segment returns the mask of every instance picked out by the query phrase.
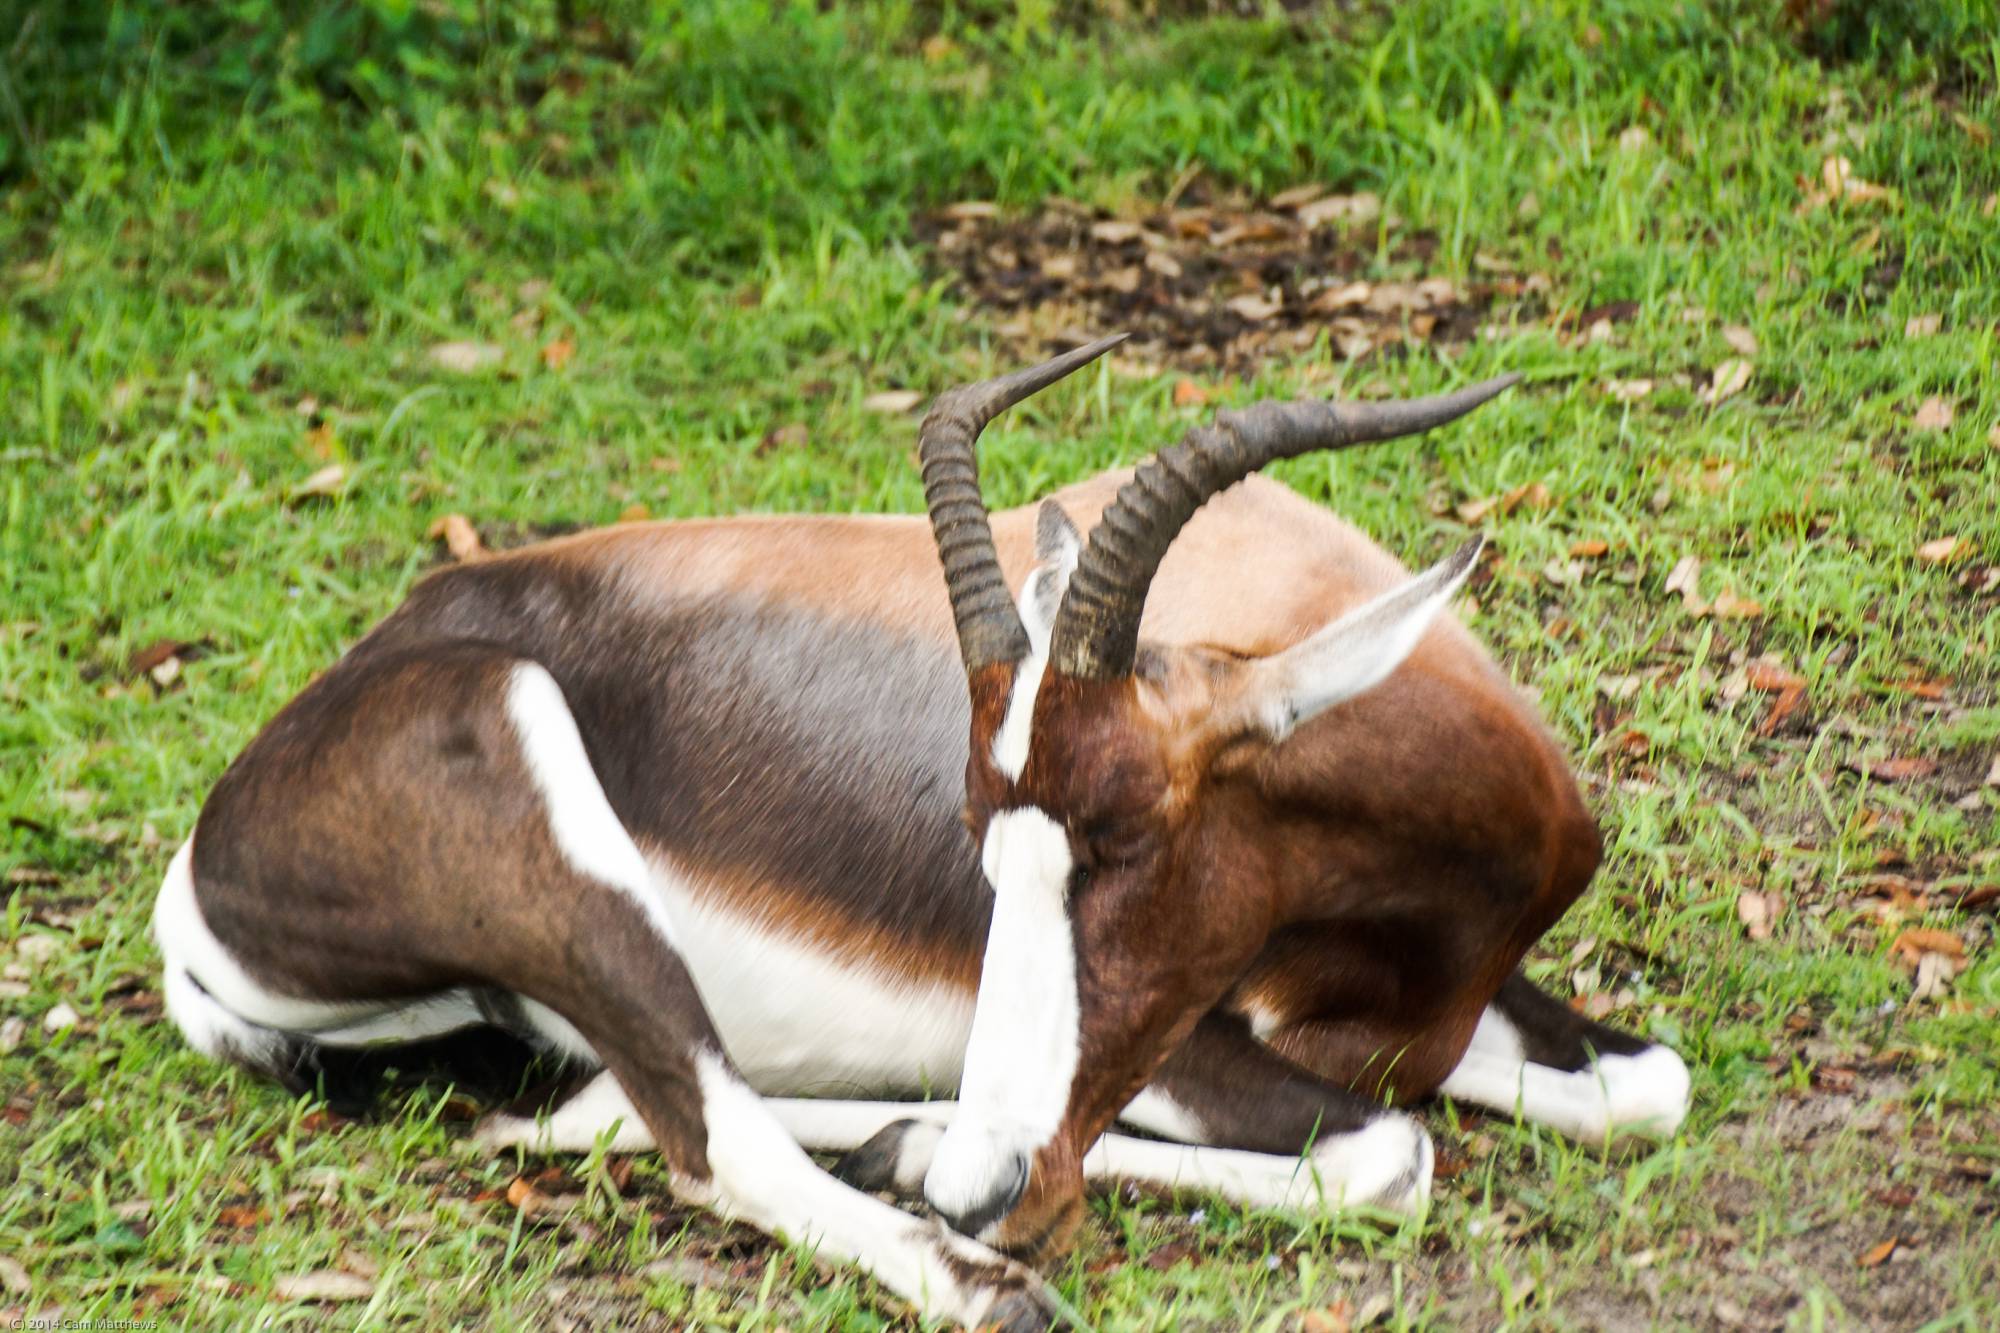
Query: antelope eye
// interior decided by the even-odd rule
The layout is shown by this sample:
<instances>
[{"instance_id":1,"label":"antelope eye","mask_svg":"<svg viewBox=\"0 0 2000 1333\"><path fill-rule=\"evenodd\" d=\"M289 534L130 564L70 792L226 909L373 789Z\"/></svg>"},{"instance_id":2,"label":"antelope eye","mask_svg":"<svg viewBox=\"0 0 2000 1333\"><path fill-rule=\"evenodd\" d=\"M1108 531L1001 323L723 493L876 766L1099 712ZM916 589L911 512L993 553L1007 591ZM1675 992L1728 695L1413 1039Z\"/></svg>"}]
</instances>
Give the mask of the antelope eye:
<instances>
[{"instance_id":1,"label":"antelope eye","mask_svg":"<svg viewBox=\"0 0 2000 1333\"><path fill-rule=\"evenodd\" d=\"M1089 866L1079 862L1071 870L1067 887L1067 895L1073 897L1084 891L1089 885L1091 878L1091 870Z\"/></svg>"}]
</instances>

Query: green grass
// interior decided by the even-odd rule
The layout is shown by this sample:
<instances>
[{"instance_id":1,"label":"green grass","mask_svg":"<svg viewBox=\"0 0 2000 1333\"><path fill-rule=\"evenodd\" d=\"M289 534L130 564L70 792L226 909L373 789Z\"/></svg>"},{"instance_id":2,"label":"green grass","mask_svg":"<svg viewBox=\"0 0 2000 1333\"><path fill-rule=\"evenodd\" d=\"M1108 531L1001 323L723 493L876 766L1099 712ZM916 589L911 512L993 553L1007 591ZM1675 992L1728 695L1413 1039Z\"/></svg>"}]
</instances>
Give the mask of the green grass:
<instances>
[{"instance_id":1,"label":"green grass","mask_svg":"<svg viewBox=\"0 0 2000 1333\"><path fill-rule=\"evenodd\" d=\"M650 514L917 510L913 422L860 407L880 388L934 389L1016 360L913 239L918 212L964 198L1028 210L1052 194L1127 212L1156 206L1178 180L1259 197L1307 180L1383 196L1369 271L1400 277L1398 242L1434 237L1430 274L1545 273L1556 311L1635 300L1639 313L1594 344L1527 322L1440 359L1275 359L1217 401L1326 388L1382 396L1518 369L1530 383L1438 440L1282 470L1414 564L1464 535L1450 506L1540 480L1554 502L1487 520L1500 556L1472 621L1572 748L1610 845L1597 887L1539 950L1531 970L1561 994L1584 969L1696 1067L1696 1112L1675 1143L1603 1157L1526 1127L1426 1113L1460 1170L1422 1223L1394 1229L1234 1211L1213 1200L1104 1196L1059 1287L1100 1328L1272 1327L1338 1301L1417 1327L1751 1325L1992 1327L2000 1267L1991 1167L2000 1166L2000 963L1990 912L1950 910L1958 891L1995 883L1996 594L1975 572L2000 562L2000 216L2000 12L1988 3L1854 6L1796 37L1767 3L1413 3L1247 20L1143 17L1171 5L894 4L847 13L749 2L587 12L567 33L545 6L58 4L0 4L0 845L6 884L7 1016L27 1025L0 1073L0 1245L32 1282L0 1309L211 1328L278 1320L379 1325L873 1327L902 1318L871 1284L675 1207L654 1165L570 1164L579 1210L566 1222L529 1221L493 1197L520 1169L465 1145L465 1103L440 1086L399 1089L376 1119L331 1127L311 1103L193 1057L155 1015L150 893L210 784L268 716L389 609L435 557L427 525L459 510L491 536ZM1103 373L997 426L986 453L991 499L1007 505L1171 441L1194 417L1156 380ZM1959 933L1972 961L1944 1001L1917 1000L1858 891L1883 871L1935 886L1923 924ZM373 1302L314 1313L272 1295L277 1274L340 1264L378 1270ZM1730 679L1761 652L1807 678L1799 724L1760 738L1767 697ZM1799 212L1801 185L1836 150L1897 201ZM1701 592L1755 598L1762 618L1691 618L1662 584L1683 555L1702 559ZM1718 406L1699 399L1733 324L1758 340L1750 386ZM127 676L129 655L163 638L206 645L168 691ZM1901 786L1863 780L1851 766L1888 755L1934 758L1936 774ZM461 376L426 354L450 339L501 345L500 365ZM1752 942L1736 917L1745 890L1783 898L1772 939ZM1612 549L1558 584L1544 571L1591 538ZM330 461L348 468L335 498L291 494ZM1970 554L1932 566L1918 545L1955 534ZM1644 376L1658 391L1627 405L1599 386ZM1912 423L1930 396L1956 409L1943 432ZM1910 676L1951 681L1938 702L1894 688ZM57 1037L41 1021L60 1002L84 1023ZM1880 1267L1856 1260L1891 1235L1907 1243ZM1603 681L1667 668L1615 701ZM560 337L576 354L555 370L537 352ZM757 448L796 421L805 443Z\"/></svg>"}]
</instances>

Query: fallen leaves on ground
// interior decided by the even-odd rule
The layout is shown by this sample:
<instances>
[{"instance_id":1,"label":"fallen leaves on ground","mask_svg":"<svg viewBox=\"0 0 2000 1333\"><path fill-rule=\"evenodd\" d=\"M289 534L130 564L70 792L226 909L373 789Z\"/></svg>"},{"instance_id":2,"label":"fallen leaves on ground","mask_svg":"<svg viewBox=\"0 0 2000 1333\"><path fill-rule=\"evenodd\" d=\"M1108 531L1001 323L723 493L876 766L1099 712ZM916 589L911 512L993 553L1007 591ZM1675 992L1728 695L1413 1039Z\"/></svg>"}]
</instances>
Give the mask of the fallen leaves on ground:
<instances>
[{"instance_id":1,"label":"fallen leaves on ground","mask_svg":"<svg viewBox=\"0 0 2000 1333\"><path fill-rule=\"evenodd\" d=\"M1712 405L1720 403L1737 394L1749 384L1753 367L1749 359L1733 358L1719 364L1712 373L1710 383L1699 395L1702 402Z\"/></svg>"},{"instance_id":2,"label":"fallen leaves on ground","mask_svg":"<svg viewBox=\"0 0 2000 1333\"><path fill-rule=\"evenodd\" d=\"M906 413L918 405L924 398L919 391L900 389L880 391L863 398L861 406L866 411L893 415Z\"/></svg>"},{"instance_id":3,"label":"fallen leaves on ground","mask_svg":"<svg viewBox=\"0 0 2000 1333\"><path fill-rule=\"evenodd\" d=\"M1722 330L1722 336L1725 342L1743 358L1754 358L1758 353L1759 345L1755 336L1747 327L1736 325L1729 325Z\"/></svg>"},{"instance_id":4,"label":"fallen leaves on ground","mask_svg":"<svg viewBox=\"0 0 2000 1333\"><path fill-rule=\"evenodd\" d=\"M1943 431L1949 429L1955 420L1955 411L1950 402L1938 395L1932 395L1925 399L1912 417L1912 425L1915 429L1927 431Z\"/></svg>"},{"instance_id":5,"label":"fallen leaves on ground","mask_svg":"<svg viewBox=\"0 0 2000 1333\"><path fill-rule=\"evenodd\" d=\"M1354 361L1396 344L1462 344L1477 336L1490 308L1503 300L1531 319L1544 313L1531 299L1551 288L1545 275L1515 275L1502 260L1475 264L1483 279L1467 284L1421 273L1437 251L1433 237L1394 234L1388 256L1378 254L1379 200L1370 194L1337 195L1302 186L1261 203L1236 200L1181 204L1133 217L1107 217L1070 201L1052 201L1031 217L1005 217L984 207L953 206L922 220L918 229L974 301L1001 312L1000 333L1035 357L1051 346L1075 345L1109 329L1129 330L1146 359L1188 370L1251 368L1273 353L1297 353L1324 338L1339 356ZM1376 276L1385 261L1393 275Z\"/></svg>"},{"instance_id":6,"label":"fallen leaves on ground","mask_svg":"<svg viewBox=\"0 0 2000 1333\"><path fill-rule=\"evenodd\" d=\"M1804 177L1798 178L1803 198L1796 211L1802 215L1832 203L1854 204L1877 203L1893 206L1896 200L1896 192L1892 189L1866 180L1856 175L1849 159L1838 154L1828 156L1823 162L1817 180Z\"/></svg>"},{"instance_id":7,"label":"fallen leaves on ground","mask_svg":"<svg viewBox=\"0 0 2000 1333\"><path fill-rule=\"evenodd\" d=\"M1932 928L1911 928L1901 931L1891 942L1891 950L1899 964L1913 973L1913 999L1919 1001L1939 998L1948 990L1950 982L1969 966L1965 942L1952 931Z\"/></svg>"},{"instance_id":8,"label":"fallen leaves on ground","mask_svg":"<svg viewBox=\"0 0 2000 1333\"><path fill-rule=\"evenodd\" d=\"M1752 890L1745 890L1739 894L1736 906L1738 918L1743 925L1749 938L1754 941L1765 941L1771 938L1774 924L1782 911L1782 901L1777 893Z\"/></svg>"},{"instance_id":9,"label":"fallen leaves on ground","mask_svg":"<svg viewBox=\"0 0 2000 1333\"><path fill-rule=\"evenodd\" d=\"M450 341L432 346L428 353L430 359L441 368L462 374L471 374L500 363L504 358L504 349L496 344L472 341Z\"/></svg>"},{"instance_id":10,"label":"fallen leaves on ground","mask_svg":"<svg viewBox=\"0 0 2000 1333\"><path fill-rule=\"evenodd\" d=\"M376 1285L368 1278L336 1270L315 1270L281 1276L273 1284L273 1294L280 1300L304 1302L337 1303L371 1299Z\"/></svg>"},{"instance_id":11,"label":"fallen leaves on ground","mask_svg":"<svg viewBox=\"0 0 2000 1333\"><path fill-rule=\"evenodd\" d=\"M348 477L348 470L344 464L334 463L316 470L292 488L289 494L290 501L295 504L311 499L322 499L335 497L344 490Z\"/></svg>"},{"instance_id":12,"label":"fallen leaves on ground","mask_svg":"<svg viewBox=\"0 0 2000 1333\"><path fill-rule=\"evenodd\" d=\"M1699 587L1700 559L1692 554L1681 558L1670 571L1663 585L1663 592L1670 595L1679 593L1685 610L1691 615L1698 617L1707 615L1712 605L1700 596Z\"/></svg>"},{"instance_id":13,"label":"fallen leaves on ground","mask_svg":"<svg viewBox=\"0 0 2000 1333\"><path fill-rule=\"evenodd\" d=\"M780 449L795 449L804 446L809 438L807 428L803 423L793 422L768 430L753 450L754 455L759 458L766 457Z\"/></svg>"},{"instance_id":14,"label":"fallen leaves on ground","mask_svg":"<svg viewBox=\"0 0 2000 1333\"><path fill-rule=\"evenodd\" d=\"M1919 559L1929 564L1943 564L1953 562L1970 554L1972 547L1970 542L1959 536L1946 536L1926 541L1919 546L1916 553Z\"/></svg>"},{"instance_id":15,"label":"fallen leaves on ground","mask_svg":"<svg viewBox=\"0 0 2000 1333\"><path fill-rule=\"evenodd\" d=\"M1905 323L1905 336L1911 338L1929 337L1938 333L1942 325L1942 316L1934 313L1912 316Z\"/></svg>"},{"instance_id":16,"label":"fallen leaves on ground","mask_svg":"<svg viewBox=\"0 0 2000 1333\"><path fill-rule=\"evenodd\" d=\"M1899 784L1929 776L1937 770L1936 760L1921 756L1897 756L1875 760L1855 759L1847 761L1848 767L1868 778L1890 784Z\"/></svg>"},{"instance_id":17,"label":"fallen leaves on ground","mask_svg":"<svg viewBox=\"0 0 2000 1333\"><path fill-rule=\"evenodd\" d=\"M1756 600L1741 596L1732 590L1724 590L1715 600L1712 605L1713 614L1720 619L1752 619L1764 617L1766 611L1764 605Z\"/></svg>"},{"instance_id":18,"label":"fallen leaves on ground","mask_svg":"<svg viewBox=\"0 0 2000 1333\"><path fill-rule=\"evenodd\" d=\"M551 370L560 371L570 364L575 354L575 343L569 338L557 338L545 344L540 350L539 356L544 366Z\"/></svg>"},{"instance_id":19,"label":"fallen leaves on ground","mask_svg":"<svg viewBox=\"0 0 2000 1333\"><path fill-rule=\"evenodd\" d=\"M1554 504L1554 497L1545 484L1538 481L1517 486L1503 494L1460 503L1453 509L1460 521L1470 525L1477 524L1491 514L1506 516L1523 506L1536 510L1546 510Z\"/></svg>"},{"instance_id":20,"label":"fallen leaves on ground","mask_svg":"<svg viewBox=\"0 0 2000 1333\"><path fill-rule=\"evenodd\" d=\"M25 1267L17 1260L9 1256L0 1256L0 1288L13 1295L27 1295L31 1289L31 1282Z\"/></svg>"},{"instance_id":21,"label":"fallen leaves on ground","mask_svg":"<svg viewBox=\"0 0 2000 1333\"><path fill-rule=\"evenodd\" d=\"M1887 1261L1893 1254L1902 1242L1900 1237L1892 1237L1868 1249L1856 1260L1859 1266L1869 1268L1876 1267Z\"/></svg>"},{"instance_id":22,"label":"fallen leaves on ground","mask_svg":"<svg viewBox=\"0 0 2000 1333\"><path fill-rule=\"evenodd\" d=\"M477 559L485 555L486 549L476 529L469 519L458 513L449 513L435 520L427 529L426 538L431 541L443 540L449 553L454 560L462 562Z\"/></svg>"}]
</instances>

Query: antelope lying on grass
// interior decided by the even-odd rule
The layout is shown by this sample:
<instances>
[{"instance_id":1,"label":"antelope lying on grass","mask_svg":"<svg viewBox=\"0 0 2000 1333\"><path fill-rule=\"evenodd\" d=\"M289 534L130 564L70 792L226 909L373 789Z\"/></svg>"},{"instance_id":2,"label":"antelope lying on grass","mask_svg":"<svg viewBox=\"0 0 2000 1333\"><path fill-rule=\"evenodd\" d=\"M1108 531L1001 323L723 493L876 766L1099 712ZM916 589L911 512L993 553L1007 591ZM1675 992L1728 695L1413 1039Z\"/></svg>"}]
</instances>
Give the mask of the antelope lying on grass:
<instances>
[{"instance_id":1,"label":"antelope lying on grass","mask_svg":"<svg viewBox=\"0 0 2000 1333\"><path fill-rule=\"evenodd\" d=\"M930 518L768 517L619 526L441 571L276 717L221 778L168 873L155 911L171 1014L196 1047L285 1077L309 1066L316 1048L410 1040L481 1022L509 1028L603 1070L544 1121L489 1117L485 1141L562 1149L659 1147L680 1194L859 1263L926 1313L1040 1328L1051 1307L1028 1261L1058 1251L1076 1227L1086 1175L1195 1186L1264 1206L1412 1208L1427 1196L1433 1158L1425 1133L1397 1105L1440 1091L1591 1139L1679 1124L1689 1083L1675 1054L1577 1017L1516 972L1524 952L1586 887L1600 843L1561 753L1518 693L1443 609L1474 562L1477 540L1416 579L1355 530L1253 472L1271 459L1431 429L1493 397L1511 378L1404 405L1268 404L1224 416L1129 476L1109 474L987 520L972 445L991 416L1100 355L1113 340L938 399L920 434ZM951 1229L884 1204L855 1186L922 1194ZM788 1099L793 1096L911 1097L956 1088L956 1104ZM837 1180L800 1148L850 1151Z\"/></svg>"}]
</instances>

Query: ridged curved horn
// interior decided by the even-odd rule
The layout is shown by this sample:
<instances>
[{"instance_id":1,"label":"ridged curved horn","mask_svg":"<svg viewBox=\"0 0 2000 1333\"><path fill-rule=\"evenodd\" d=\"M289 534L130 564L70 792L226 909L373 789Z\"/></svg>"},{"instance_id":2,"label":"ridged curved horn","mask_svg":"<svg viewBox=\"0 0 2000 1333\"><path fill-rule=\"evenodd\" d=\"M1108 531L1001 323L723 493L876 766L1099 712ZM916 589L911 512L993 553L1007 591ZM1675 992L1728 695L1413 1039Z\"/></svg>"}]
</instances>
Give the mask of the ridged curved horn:
<instances>
[{"instance_id":1,"label":"ridged curved horn","mask_svg":"<svg viewBox=\"0 0 2000 1333\"><path fill-rule=\"evenodd\" d=\"M1128 676L1135 662L1138 631L1149 586L1175 536L1204 502L1271 462L1315 451L1336 449L1424 432L1462 416L1521 380L1510 373L1449 394L1386 403L1268 402L1220 414L1213 425L1194 429L1179 443L1143 464L1099 520L1077 565L1052 631L1051 664L1058 673L1074 678L1106 680Z\"/></svg>"},{"instance_id":2,"label":"ridged curved horn","mask_svg":"<svg viewBox=\"0 0 2000 1333\"><path fill-rule=\"evenodd\" d=\"M980 487L974 444L982 429L1001 412L1086 365L1125 339L1122 333L1077 349L1033 368L944 392L934 401L920 428L919 454L929 516L942 562L964 663L969 674L991 664L1016 662L1028 655L1030 644L999 564Z\"/></svg>"}]
</instances>

